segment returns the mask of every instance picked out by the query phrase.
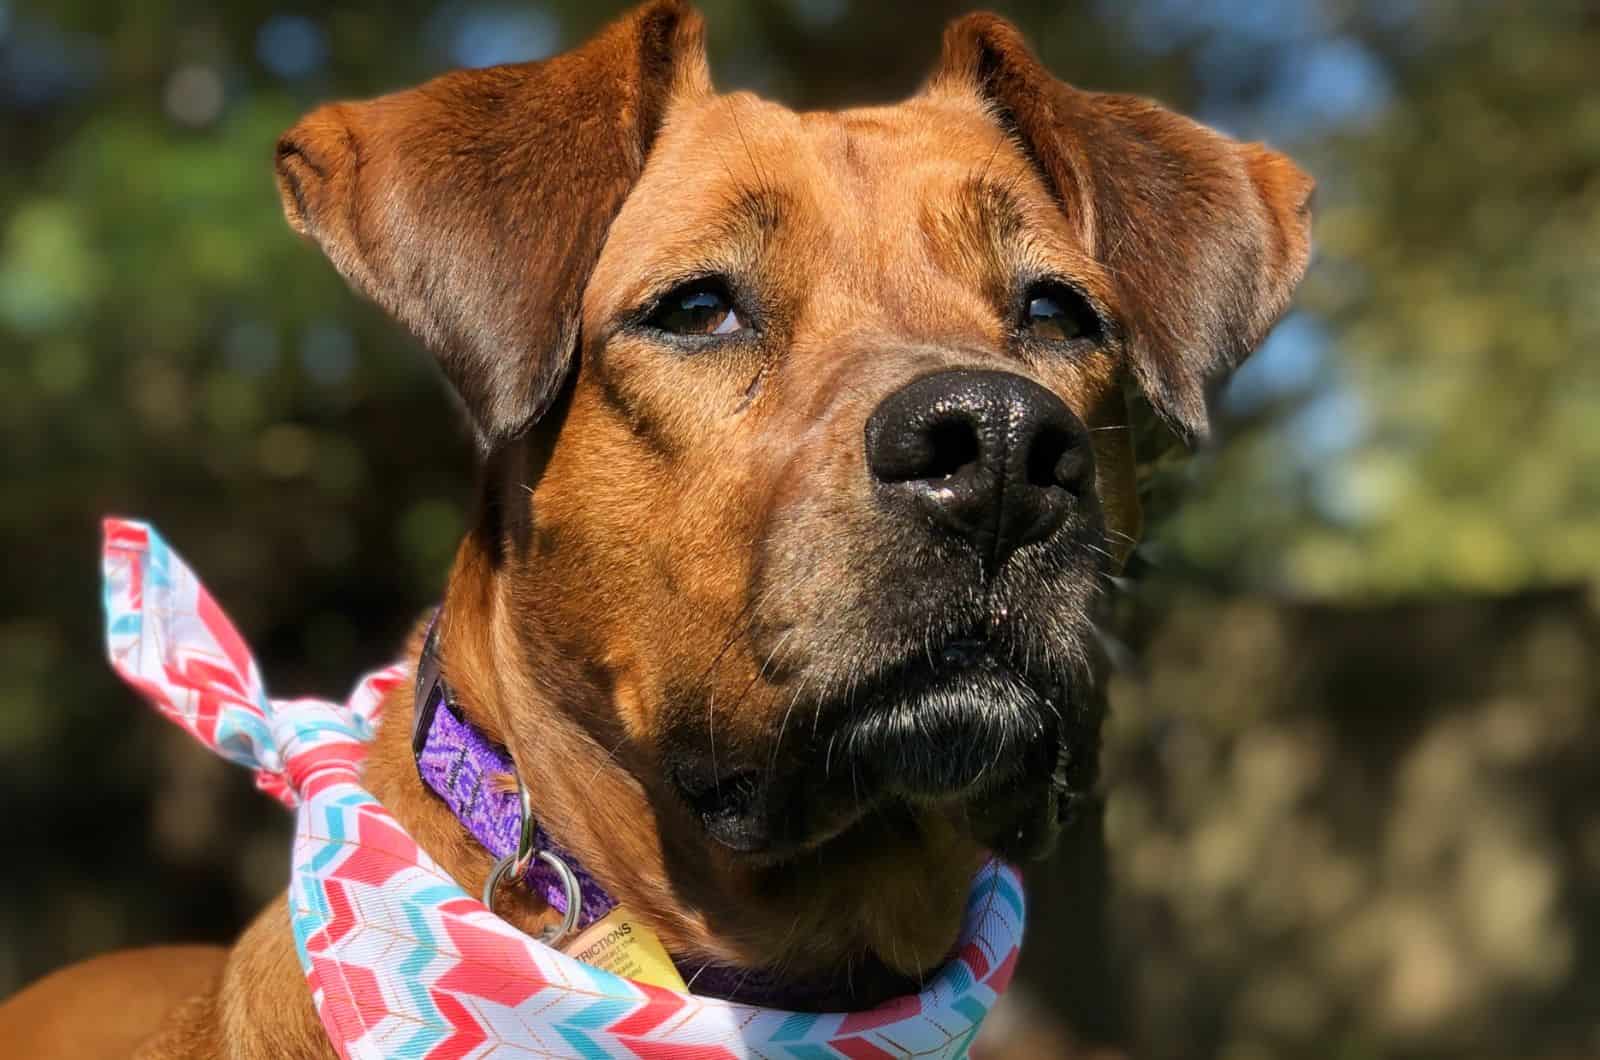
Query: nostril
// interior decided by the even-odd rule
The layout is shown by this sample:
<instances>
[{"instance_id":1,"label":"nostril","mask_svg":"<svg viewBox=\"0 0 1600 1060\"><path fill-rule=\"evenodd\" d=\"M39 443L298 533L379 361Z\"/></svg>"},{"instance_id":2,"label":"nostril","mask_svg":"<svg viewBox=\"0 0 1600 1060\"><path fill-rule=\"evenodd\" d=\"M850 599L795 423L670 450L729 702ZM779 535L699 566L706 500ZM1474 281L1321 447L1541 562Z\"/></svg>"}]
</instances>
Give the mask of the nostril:
<instances>
[{"instance_id":1,"label":"nostril","mask_svg":"<svg viewBox=\"0 0 1600 1060\"><path fill-rule=\"evenodd\" d=\"M974 424L965 419L947 419L934 424L928 432L929 460L920 479L933 480L949 478L968 466L976 463L980 455L980 444Z\"/></svg>"},{"instance_id":2,"label":"nostril","mask_svg":"<svg viewBox=\"0 0 1600 1060\"><path fill-rule=\"evenodd\" d=\"M869 425L867 452L869 471L878 481L887 485L923 482L943 482L976 465L982 456L977 426L967 418L947 412L943 416L923 414L900 422Z\"/></svg>"},{"instance_id":3,"label":"nostril","mask_svg":"<svg viewBox=\"0 0 1600 1060\"><path fill-rule=\"evenodd\" d=\"M1040 384L1011 372L954 369L921 376L885 397L867 418L863 438L866 469L876 484L894 488L873 493L874 503L926 525L937 535L953 535L975 551L985 578L993 577L1018 549L1051 538L1092 494L1095 461L1086 426L1059 397Z\"/></svg>"},{"instance_id":4,"label":"nostril","mask_svg":"<svg viewBox=\"0 0 1600 1060\"><path fill-rule=\"evenodd\" d=\"M1053 427L1045 427L1036 437L1028 452L1025 471L1028 485L1044 488L1059 487L1075 492L1080 484L1086 462L1076 437L1072 432Z\"/></svg>"}]
</instances>

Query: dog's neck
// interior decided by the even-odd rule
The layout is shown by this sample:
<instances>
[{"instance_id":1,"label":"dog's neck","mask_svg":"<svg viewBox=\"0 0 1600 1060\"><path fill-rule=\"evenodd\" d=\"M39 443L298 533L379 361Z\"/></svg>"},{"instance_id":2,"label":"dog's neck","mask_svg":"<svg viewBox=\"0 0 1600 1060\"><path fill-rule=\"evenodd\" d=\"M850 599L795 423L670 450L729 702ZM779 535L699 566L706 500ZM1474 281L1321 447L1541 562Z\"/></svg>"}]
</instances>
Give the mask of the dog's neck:
<instances>
[{"instance_id":1,"label":"dog's neck","mask_svg":"<svg viewBox=\"0 0 1600 1060\"><path fill-rule=\"evenodd\" d=\"M585 866L551 837L534 815L524 813L534 798L523 784L538 782L516 766L504 748L497 746L465 719L442 671L436 615L425 635L416 674L412 738L420 779L498 862L490 884L499 893L505 883L526 888L564 916L563 934L569 939L618 909L619 902ZM696 994L759 1006L804 1011L849 1009L857 1000L844 985L848 980L828 971L806 977L788 975L769 968L749 968L682 956L673 958L680 976ZM527 858L526 866L502 876L499 869L515 864L518 853ZM918 984L903 981L903 992L910 993Z\"/></svg>"},{"instance_id":2,"label":"dog's neck","mask_svg":"<svg viewBox=\"0 0 1600 1060\"><path fill-rule=\"evenodd\" d=\"M534 812L562 849L653 930L691 978L702 967L693 989L716 995L735 990L740 999L798 1009L859 1009L908 992L916 983L859 948L838 953L831 963L818 953L806 961L745 959L750 939L740 936L736 906L716 919L682 901L666 871L655 814L643 790L562 710L540 712L538 761L522 768L535 795ZM451 808L419 779L413 744L415 693L410 683L392 693L368 761L365 783L430 855L470 894L482 891L496 858L468 832ZM440 634L442 670L455 689L460 715L490 742L507 745L510 725L496 708L520 680L494 661L492 622L462 622L452 618L452 605L483 604L467 595L457 578L445 602ZM562 919L542 896L521 886L503 886L497 891L496 912L520 930L536 936ZM424 634L420 629L407 652L414 661L421 656ZM960 894L976 866L958 866ZM805 915L829 916L827 909L804 908ZM531 694L524 704L541 702Z\"/></svg>"}]
</instances>

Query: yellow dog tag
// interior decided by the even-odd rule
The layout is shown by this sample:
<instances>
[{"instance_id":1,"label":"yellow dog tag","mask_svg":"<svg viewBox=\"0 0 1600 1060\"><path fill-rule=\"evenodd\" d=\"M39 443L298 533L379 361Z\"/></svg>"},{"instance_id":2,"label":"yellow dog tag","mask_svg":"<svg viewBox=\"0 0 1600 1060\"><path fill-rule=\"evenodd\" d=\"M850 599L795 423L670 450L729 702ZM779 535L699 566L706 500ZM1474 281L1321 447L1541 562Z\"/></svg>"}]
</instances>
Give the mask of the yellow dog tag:
<instances>
[{"instance_id":1,"label":"yellow dog tag","mask_svg":"<svg viewBox=\"0 0 1600 1060\"><path fill-rule=\"evenodd\" d=\"M619 906L561 947L563 953L575 959L623 977L681 992L688 992L684 982L659 939L652 930L636 919L623 907Z\"/></svg>"}]
</instances>

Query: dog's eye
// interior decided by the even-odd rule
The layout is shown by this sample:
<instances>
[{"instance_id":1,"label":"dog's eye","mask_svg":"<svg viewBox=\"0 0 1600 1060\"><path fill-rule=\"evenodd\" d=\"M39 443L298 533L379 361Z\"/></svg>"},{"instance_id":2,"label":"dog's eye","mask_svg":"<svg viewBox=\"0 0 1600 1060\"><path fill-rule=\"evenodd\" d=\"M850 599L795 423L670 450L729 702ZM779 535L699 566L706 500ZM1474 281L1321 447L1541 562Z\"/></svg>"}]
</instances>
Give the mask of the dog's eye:
<instances>
[{"instance_id":1,"label":"dog's eye","mask_svg":"<svg viewBox=\"0 0 1600 1060\"><path fill-rule=\"evenodd\" d=\"M730 336L748 329L723 287L716 282L698 281L673 291L661 300L646 322L649 326L675 335L690 336Z\"/></svg>"},{"instance_id":2,"label":"dog's eye","mask_svg":"<svg viewBox=\"0 0 1600 1060\"><path fill-rule=\"evenodd\" d=\"M1046 341L1059 342L1095 337L1100 329L1098 316L1083 295L1060 283L1043 283L1032 286L1025 294L1024 325L1034 337Z\"/></svg>"}]
</instances>

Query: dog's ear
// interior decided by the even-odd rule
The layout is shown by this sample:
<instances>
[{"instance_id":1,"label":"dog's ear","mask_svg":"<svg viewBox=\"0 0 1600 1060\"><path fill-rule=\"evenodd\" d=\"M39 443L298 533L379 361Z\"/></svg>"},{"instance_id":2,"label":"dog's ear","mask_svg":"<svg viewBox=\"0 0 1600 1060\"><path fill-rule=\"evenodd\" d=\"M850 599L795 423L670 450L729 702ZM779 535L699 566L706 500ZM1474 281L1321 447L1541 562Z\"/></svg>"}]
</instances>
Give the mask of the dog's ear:
<instances>
[{"instance_id":1,"label":"dog's ear","mask_svg":"<svg viewBox=\"0 0 1600 1060\"><path fill-rule=\"evenodd\" d=\"M287 131L277 146L277 181L290 225L316 241L345 278L406 324L435 353L473 418L480 445L489 450L525 431L556 397L577 344L580 297L615 215L639 176L668 104L675 96L710 92L700 17L679 0L658 0L633 10L578 49L545 61L450 73L414 89L368 101L325 105Z\"/></svg>"},{"instance_id":2,"label":"dog's ear","mask_svg":"<svg viewBox=\"0 0 1600 1060\"><path fill-rule=\"evenodd\" d=\"M930 82L930 91L976 91L1040 168L1073 223L1117 286L1133 376L1153 406L1191 441L1209 434L1208 400L1213 389L1256 347L1286 308L1309 260L1311 179L1288 159L1263 145L1239 143L1145 99L1081 91L1056 79L1040 64L1015 26L995 15L979 14L957 20L946 29L941 62Z\"/></svg>"}]
</instances>

